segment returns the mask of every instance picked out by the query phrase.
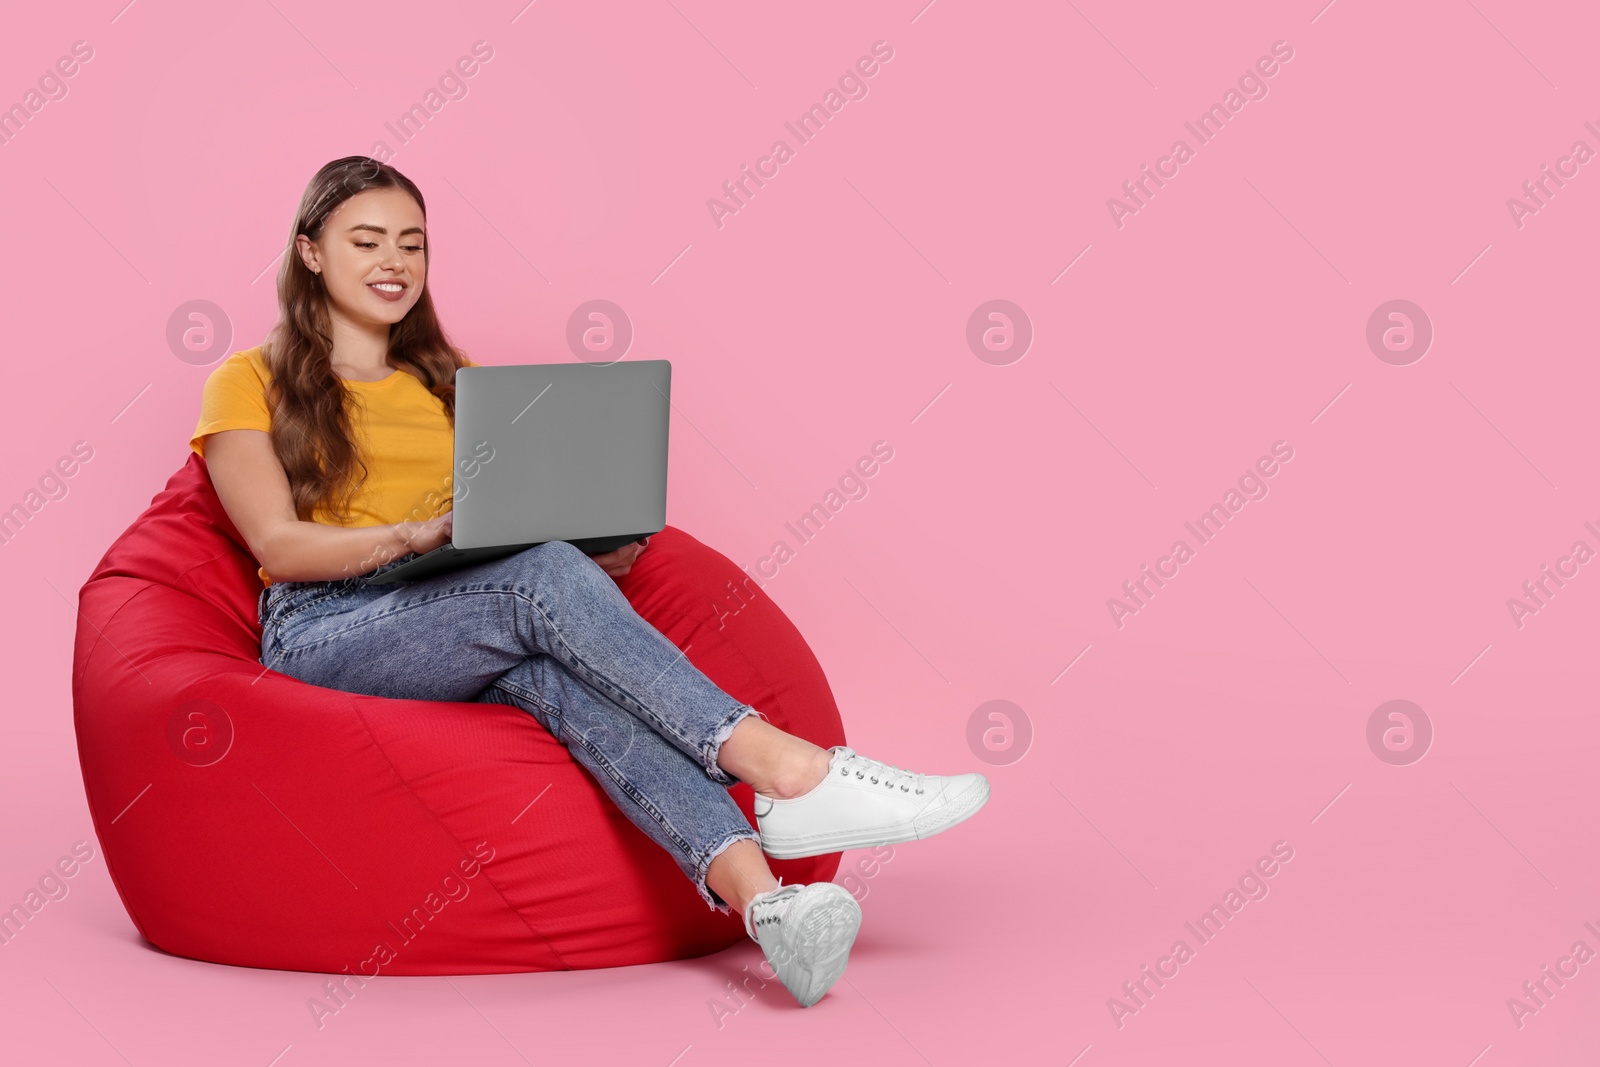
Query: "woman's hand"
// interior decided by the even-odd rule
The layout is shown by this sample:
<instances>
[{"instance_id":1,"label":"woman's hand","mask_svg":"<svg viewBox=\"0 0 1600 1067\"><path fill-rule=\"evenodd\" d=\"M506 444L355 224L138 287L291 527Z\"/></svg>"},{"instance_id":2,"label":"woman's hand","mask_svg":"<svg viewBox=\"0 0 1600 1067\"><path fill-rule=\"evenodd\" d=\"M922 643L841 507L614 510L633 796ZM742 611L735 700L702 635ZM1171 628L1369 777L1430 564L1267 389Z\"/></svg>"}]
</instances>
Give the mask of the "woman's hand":
<instances>
[{"instance_id":1,"label":"woman's hand","mask_svg":"<svg viewBox=\"0 0 1600 1067\"><path fill-rule=\"evenodd\" d=\"M628 574L635 561L648 543L650 537L646 536L612 551L590 556L606 573L614 578L619 578Z\"/></svg>"},{"instance_id":2,"label":"woman's hand","mask_svg":"<svg viewBox=\"0 0 1600 1067\"><path fill-rule=\"evenodd\" d=\"M396 525L403 545L402 552L415 551L420 555L450 542L452 538L453 520L453 512L447 511L440 515L426 521L407 521Z\"/></svg>"},{"instance_id":3,"label":"woman's hand","mask_svg":"<svg viewBox=\"0 0 1600 1067\"><path fill-rule=\"evenodd\" d=\"M422 554L448 543L452 540L453 512L447 512L426 521L409 521L398 524L405 551L413 551ZM649 541L648 536L611 551L590 557L611 577L619 578L628 574L637 558Z\"/></svg>"}]
</instances>

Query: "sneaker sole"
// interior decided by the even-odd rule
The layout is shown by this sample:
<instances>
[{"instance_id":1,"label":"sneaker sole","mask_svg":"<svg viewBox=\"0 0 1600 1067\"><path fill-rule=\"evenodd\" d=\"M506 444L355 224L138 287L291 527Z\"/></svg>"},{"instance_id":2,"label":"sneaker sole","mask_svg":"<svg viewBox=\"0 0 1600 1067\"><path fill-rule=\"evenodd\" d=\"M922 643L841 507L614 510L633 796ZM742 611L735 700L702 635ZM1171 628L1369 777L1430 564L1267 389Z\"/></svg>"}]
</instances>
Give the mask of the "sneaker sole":
<instances>
[{"instance_id":1,"label":"sneaker sole","mask_svg":"<svg viewBox=\"0 0 1600 1067\"><path fill-rule=\"evenodd\" d=\"M761 846L764 853L773 859L797 859L843 851L847 849L890 845L928 838L959 824L977 813L989 799L990 788L987 780L965 793L952 805L940 810L934 818L920 824L914 822L889 831L840 833L826 836L806 843L769 842L762 836Z\"/></svg>"},{"instance_id":2,"label":"sneaker sole","mask_svg":"<svg viewBox=\"0 0 1600 1067\"><path fill-rule=\"evenodd\" d=\"M784 924L796 932L795 943L786 946L801 964L790 991L804 1008L818 1001L842 976L862 918L860 906L848 892L831 888L795 902Z\"/></svg>"}]
</instances>

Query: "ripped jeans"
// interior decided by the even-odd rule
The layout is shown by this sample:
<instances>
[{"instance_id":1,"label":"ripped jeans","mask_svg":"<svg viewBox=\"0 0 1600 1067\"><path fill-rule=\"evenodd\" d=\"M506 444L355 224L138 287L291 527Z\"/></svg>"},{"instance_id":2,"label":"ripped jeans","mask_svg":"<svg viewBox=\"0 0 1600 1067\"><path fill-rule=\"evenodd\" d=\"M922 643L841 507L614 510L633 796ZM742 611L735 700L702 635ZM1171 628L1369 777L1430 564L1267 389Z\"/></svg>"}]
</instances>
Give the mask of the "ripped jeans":
<instances>
[{"instance_id":1,"label":"ripped jeans","mask_svg":"<svg viewBox=\"0 0 1600 1067\"><path fill-rule=\"evenodd\" d=\"M670 853L710 907L725 912L730 908L704 884L711 860L736 840L759 837L726 789L737 781L716 765L719 747L739 720L756 710L730 697L694 666L672 642L636 613L613 579L579 548L554 540L495 560L409 583L371 585L368 579L415 557L414 551L355 578L272 584L259 595L263 666L312 684L359 694L406 699L501 703L524 709L569 749L631 821Z\"/></svg>"}]
</instances>

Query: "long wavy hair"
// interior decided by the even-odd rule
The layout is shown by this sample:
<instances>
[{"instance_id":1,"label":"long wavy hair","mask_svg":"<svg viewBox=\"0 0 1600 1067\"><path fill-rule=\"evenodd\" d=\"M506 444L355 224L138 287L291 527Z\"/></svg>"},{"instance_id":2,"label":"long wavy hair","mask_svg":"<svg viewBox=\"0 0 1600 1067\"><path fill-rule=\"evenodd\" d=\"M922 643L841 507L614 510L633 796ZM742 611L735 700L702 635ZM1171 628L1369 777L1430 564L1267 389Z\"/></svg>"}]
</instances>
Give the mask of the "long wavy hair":
<instances>
[{"instance_id":1,"label":"long wavy hair","mask_svg":"<svg viewBox=\"0 0 1600 1067\"><path fill-rule=\"evenodd\" d=\"M272 446L288 477L298 519L309 521L319 504L342 522L349 522L351 501L369 473L355 440L346 401L355 392L333 371L329 301L324 279L306 266L295 246L298 234L317 241L331 212L351 197L370 188L401 188L413 198L426 218L425 200L415 184L391 166L366 156L347 156L325 164L305 187L277 276L279 315L262 348L271 376L268 399ZM390 326L389 361L412 372L442 403L447 417L454 426L455 373L467 357L450 342L437 319L426 277L420 297L402 320ZM435 241L431 233L423 243L425 268Z\"/></svg>"}]
</instances>

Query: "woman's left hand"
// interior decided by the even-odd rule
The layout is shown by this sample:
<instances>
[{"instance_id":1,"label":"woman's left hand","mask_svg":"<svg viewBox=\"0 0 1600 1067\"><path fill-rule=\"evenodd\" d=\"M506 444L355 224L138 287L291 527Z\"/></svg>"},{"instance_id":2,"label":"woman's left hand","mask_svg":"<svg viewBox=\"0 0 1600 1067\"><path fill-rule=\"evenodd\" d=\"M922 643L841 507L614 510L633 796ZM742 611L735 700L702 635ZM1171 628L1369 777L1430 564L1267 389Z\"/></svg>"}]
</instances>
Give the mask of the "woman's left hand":
<instances>
[{"instance_id":1,"label":"woman's left hand","mask_svg":"<svg viewBox=\"0 0 1600 1067\"><path fill-rule=\"evenodd\" d=\"M614 578L619 578L628 574L637 558L642 552L649 540L648 536L608 552L590 556L606 573Z\"/></svg>"}]
</instances>

